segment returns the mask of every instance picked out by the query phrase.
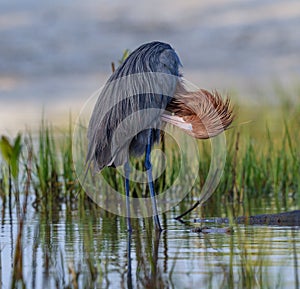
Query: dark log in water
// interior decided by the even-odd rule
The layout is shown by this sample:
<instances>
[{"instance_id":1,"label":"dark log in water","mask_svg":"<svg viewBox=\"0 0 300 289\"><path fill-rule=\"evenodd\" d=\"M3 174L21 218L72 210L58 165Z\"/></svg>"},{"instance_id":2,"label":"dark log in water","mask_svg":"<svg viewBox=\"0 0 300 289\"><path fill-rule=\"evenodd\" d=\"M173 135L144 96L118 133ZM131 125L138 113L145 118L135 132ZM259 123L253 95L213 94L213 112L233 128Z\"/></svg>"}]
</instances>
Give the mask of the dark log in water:
<instances>
[{"instance_id":1,"label":"dark log in water","mask_svg":"<svg viewBox=\"0 0 300 289\"><path fill-rule=\"evenodd\" d=\"M294 210L296 211L278 213L276 214L263 214L252 216L246 217L248 216L243 216L236 218L236 222L239 224L261 225L270 225L291 226L295 226L300 225L300 210Z\"/></svg>"},{"instance_id":2,"label":"dark log in water","mask_svg":"<svg viewBox=\"0 0 300 289\"><path fill-rule=\"evenodd\" d=\"M296 211L278 213L274 214L263 214L251 216L240 216L234 219L234 220L237 224L258 225L265 225L288 226L299 226L300 224L300 210L294 210ZM215 218L213 219L195 219L194 222L198 223L209 222L213 222L221 224L223 223L228 224L229 222L229 218Z\"/></svg>"}]
</instances>

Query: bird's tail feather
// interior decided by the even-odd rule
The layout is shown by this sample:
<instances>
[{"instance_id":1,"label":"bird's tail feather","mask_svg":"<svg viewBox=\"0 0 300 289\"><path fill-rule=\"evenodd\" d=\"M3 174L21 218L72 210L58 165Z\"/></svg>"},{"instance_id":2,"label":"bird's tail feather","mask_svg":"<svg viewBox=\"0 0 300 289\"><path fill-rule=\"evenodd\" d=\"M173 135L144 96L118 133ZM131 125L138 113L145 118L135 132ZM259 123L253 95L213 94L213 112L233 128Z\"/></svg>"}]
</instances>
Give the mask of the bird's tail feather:
<instances>
[{"instance_id":1,"label":"bird's tail feather","mask_svg":"<svg viewBox=\"0 0 300 289\"><path fill-rule=\"evenodd\" d=\"M196 138L203 139L209 138L215 136L229 128L234 118L233 109L230 103L230 98L223 99L217 91L212 92L202 89L195 91L187 91L181 83L178 83L175 94L172 100L167 106L166 111L162 116L163 121L174 125L182 129L187 133Z\"/></svg>"}]
</instances>

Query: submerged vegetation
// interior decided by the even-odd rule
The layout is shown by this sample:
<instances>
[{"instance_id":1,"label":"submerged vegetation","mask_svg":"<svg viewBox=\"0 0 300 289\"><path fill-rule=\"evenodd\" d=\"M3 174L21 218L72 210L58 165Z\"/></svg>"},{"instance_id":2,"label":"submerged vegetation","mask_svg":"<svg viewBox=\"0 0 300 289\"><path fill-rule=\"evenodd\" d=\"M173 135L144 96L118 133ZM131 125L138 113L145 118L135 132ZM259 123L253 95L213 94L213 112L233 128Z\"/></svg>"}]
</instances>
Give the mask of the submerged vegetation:
<instances>
[{"instance_id":1,"label":"submerged vegetation","mask_svg":"<svg viewBox=\"0 0 300 289\"><path fill-rule=\"evenodd\" d=\"M107 276L109 264L115 264L115 270L122 271L119 282L124 285L125 279L129 288L133 278L143 288L177 288L173 283L172 268L161 270L156 267L159 242L167 252L167 233L163 233L161 239L153 237L151 220L134 220L133 225L137 233L133 235L133 240L126 240L126 225L125 220L104 211L92 203L83 190L77 178L73 164L72 147L73 122L71 119L69 125L66 129L56 129L42 120L39 133L24 132L12 140L3 135L0 142L0 205L2 227L8 219L12 227L16 217L18 224L18 234L11 233L13 259L11 279L11 288L20 287L35 288L41 286L35 282L40 282L54 288L99 288L104 284L109 287ZM227 146L226 163L220 183L211 198L188 217L202 215L206 217L223 216L232 217L257 213L278 212L300 208L300 202L300 92L297 101L289 102L285 91L277 87L283 102L281 106L263 107L236 107L237 118L232 128L226 132ZM229 236L229 266L224 272L223 281L228 284L226 288L265 288L271 287L263 265L271 260L249 258L248 253L250 249L248 242L244 244L245 230L237 228L234 235ZM183 212L191 206L197 198L202 187L210 165L210 141L199 141L200 160L198 177L191 191L176 209L163 215L163 226L166 227L167 219ZM179 154L175 144L166 145L167 140L161 144L170 164L156 182L158 192L170 187L180 169ZM118 243L124 241L128 244L133 244L139 269L133 274L128 263L116 265L115 260L119 258ZM80 241L73 245L74 260L65 261L66 254L63 248L51 245L53 239L63 237L55 226L63 217L65 221L65 242ZM24 248L26 243L25 234L32 236L31 269L33 273L28 282L24 272ZM106 168L102 173L107 181L117 189L123 192L123 177L114 169ZM43 255L43 280L36 281L38 255ZM145 184L133 184L133 194L140 196L147 193ZM28 215L36 217L37 221L31 230L23 231ZM3 247L0 242L0 277L2 282ZM133 164L138 170L143 170L143 160L133 160ZM239 244L240 260L234 253L233 243ZM213 276L208 274L206 282L213 284ZM208 248L219 244L204 243L203 248ZM204 255L204 263L210 262L207 251ZM276 282L277 287L284 287L279 278ZM295 233L291 230L291 236L295 239ZM238 270L233 267L239 262ZM218 242L225 242L222 237ZM292 251L297 249L291 245ZM107 242L98 240L111 240Z\"/></svg>"}]
</instances>

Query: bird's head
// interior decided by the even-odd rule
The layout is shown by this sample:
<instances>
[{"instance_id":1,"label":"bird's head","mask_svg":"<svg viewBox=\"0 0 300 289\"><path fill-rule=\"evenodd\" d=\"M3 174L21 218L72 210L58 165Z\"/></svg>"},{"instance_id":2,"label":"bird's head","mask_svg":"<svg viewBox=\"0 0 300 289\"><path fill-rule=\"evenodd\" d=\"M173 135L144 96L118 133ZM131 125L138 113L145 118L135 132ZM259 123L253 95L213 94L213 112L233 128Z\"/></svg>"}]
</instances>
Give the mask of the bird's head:
<instances>
[{"instance_id":1,"label":"bird's head","mask_svg":"<svg viewBox=\"0 0 300 289\"><path fill-rule=\"evenodd\" d=\"M169 44L157 41L145 43L133 51L121 65L117 69L113 74L110 79L110 81L118 78L138 73L145 73L152 72L165 73L170 74L176 76L181 76L179 71L179 67L182 66L181 62L178 56L173 48Z\"/></svg>"},{"instance_id":2,"label":"bird's head","mask_svg":"<svg viewBox=\"0 0 300 289\"><path fill-rule=\"evenodd\" d=\"M171 48L164 49L161 51L158 57L157 71L160 72L171 74L176 76L180 76L179 69L180 66L182 66L181 62L176 52L170 47Z\"/></svg>"}]
</instances>

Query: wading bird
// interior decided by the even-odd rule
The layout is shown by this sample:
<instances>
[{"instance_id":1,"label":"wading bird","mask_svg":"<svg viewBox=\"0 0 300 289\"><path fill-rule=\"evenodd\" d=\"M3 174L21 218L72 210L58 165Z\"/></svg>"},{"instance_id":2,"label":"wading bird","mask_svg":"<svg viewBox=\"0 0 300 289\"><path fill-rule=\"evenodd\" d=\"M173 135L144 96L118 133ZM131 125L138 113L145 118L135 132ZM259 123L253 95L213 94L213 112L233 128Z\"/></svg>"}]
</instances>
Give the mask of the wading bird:
<instances>
[{"instance_id":1,"label":"wading bird","mask_svg":"<svg viewBox=\"0 0 300 289\"><path fill-rule=\"evenodd\" d=\"M181 65L180 59L172 47L168 44L160 42L150 42L142 45L131 53L125 61L116 69L108 80L97 101L91 116L88 128L88 150L86 160L89 168L92 162L95 171L99 171L107 166L115 167L124 165L127 218L127 227L131 232L129 197L129 178L130 170L129 159L130 155L139 156L145 153L145 168L147 172L149 189L151 197L154 220L156 230L161 230L154 190L150 156L152 145L160 140L160 130L165 123L170 123L182 129L187 133L195 138L204 139L214 136L224 131L231 124L233 117L229 99L223 100L217 92L211 93L202 89L191 92L185 89L179 69Z\"/></svg>"}]
</instances>

